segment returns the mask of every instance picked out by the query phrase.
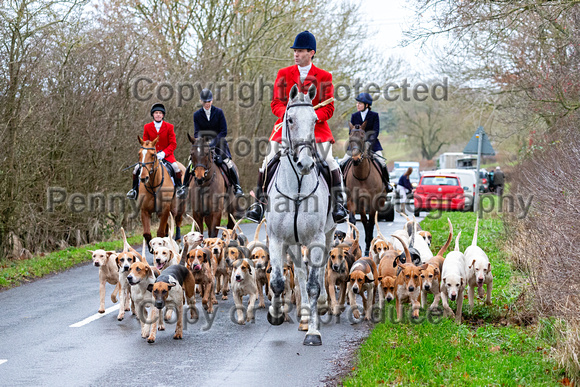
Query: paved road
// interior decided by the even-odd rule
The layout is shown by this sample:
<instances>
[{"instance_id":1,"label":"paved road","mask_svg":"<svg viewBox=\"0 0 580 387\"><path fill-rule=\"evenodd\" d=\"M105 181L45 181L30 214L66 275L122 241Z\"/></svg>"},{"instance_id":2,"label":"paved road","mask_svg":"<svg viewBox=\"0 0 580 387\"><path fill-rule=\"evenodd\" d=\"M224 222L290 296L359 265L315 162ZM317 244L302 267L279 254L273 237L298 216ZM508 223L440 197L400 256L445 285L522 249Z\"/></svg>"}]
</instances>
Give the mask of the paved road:
<instances>
[{"instance_id":1,"label":"paved road","mask_svg":"<svg viewBox=\"0 0 580 387\"><path fill-rule=\"evenodd\" d=\"M221 301L211 324L202 312L198 321L184 326L184 340L172 340L175 324L166 324L166 331L158 333L156 343L150 345L140 337L139 323L129 312L122 322L116 321L116 309L105 315L96 315L99 303L97 267L87 265L0 293L0 384L8 386L33 385L67 386L92 385L159 385L168 386L188 384L203 386L250 386L265 385L288 386L317 386L337 371L335 363L348 356L350 343L364 338L368 332L368 324L351 324L347 317L349 309L342 314L340 320L333 320L321 327L323 347L306 347L302 345L304 332L298 332L296 323L287 323L277 327L269 325L266 319L266 309L257 309L255 323L239 326L229 319L234 300ZM394 223L379 223L384 236L403 226L403 219L398 214ZM116 307L109 299L113 286L107 285L106 307L110 310ZM253 237L255 225L245 224L241 226L249 238Z\"/></svg>"}]
</instances>

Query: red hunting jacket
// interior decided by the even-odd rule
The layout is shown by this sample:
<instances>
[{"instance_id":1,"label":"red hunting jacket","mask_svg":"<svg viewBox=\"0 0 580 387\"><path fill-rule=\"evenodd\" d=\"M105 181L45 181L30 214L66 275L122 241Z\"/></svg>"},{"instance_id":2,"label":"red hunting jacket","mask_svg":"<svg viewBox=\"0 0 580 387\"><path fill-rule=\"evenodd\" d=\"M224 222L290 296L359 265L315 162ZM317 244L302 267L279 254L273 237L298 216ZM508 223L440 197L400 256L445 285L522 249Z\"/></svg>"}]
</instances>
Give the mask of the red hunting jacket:
<instances>
[{"instance_id":1,"label":"red hunting jacket","mask_svg":"<svg viewBox=\"0 0 580 387\"><path fill-rule=\"evenodd\" d=\"M309 86L314 83L317 88L317 92L313 102L314 106L334 96L334 88L332 84L332 76L328 71L317 68L313 64L303 84L300 83L300 76L297 64L279 70L274 87L273 99L271 103L272 113L278 117L276 124L282 123L288 101L289 92L293 85L297 85L300 92L307 93ZM335 142L331 131L326 121L331 118L334 112L334 103L329 104L316 110L315 109L318 119L315 126L315 137L317 143L328 142L334 143ZM282 128L278 130L274 129L269 141L274 141L281 142L281 138Z\"/></svg>"},{"instance_id":2,"label":"red hunting jacket","mask_svg":"<svg viewBox=\"0 0 580 387\"><path fill-rule=\"evenodd\" d=\"M173 154L176 148L176 137L174 131L174 125L167 123L163 121L158 134L156 130L153 121L144 125L143 140L146 141L154 141L159 135L159 139L156 145L156 152L165 151L165 160L171 163L176 162L176 160Z\"/></svg>"}]
</instances>

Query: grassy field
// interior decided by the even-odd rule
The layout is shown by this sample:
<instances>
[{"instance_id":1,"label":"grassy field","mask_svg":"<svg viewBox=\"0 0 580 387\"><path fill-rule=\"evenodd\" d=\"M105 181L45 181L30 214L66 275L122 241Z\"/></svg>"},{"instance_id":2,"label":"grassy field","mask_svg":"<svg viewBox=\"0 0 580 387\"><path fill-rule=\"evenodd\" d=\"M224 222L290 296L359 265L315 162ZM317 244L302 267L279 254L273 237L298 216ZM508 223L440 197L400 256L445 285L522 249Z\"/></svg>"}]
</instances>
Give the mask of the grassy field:
<instances>
[{"instance_id":1,"label":"grassy field","mask_svg":"<svg viewBox=\"0 0 580 387\"><path fill-rule=\"evenodd\" d=\"M91 254L88 250L93 250L100 249L121 251L123 246L122 241L118 240L77 247L70 247L64 250L38 255L26 260L8 260L0 262L0 290L20 285L22 283L51 274L57 273L91 260ZM133 236L128 236L128 242L132 245L141 245L143 238L141 234ZM188 233L191 229L191 225L186 225L181 228L182 234Z\"/></svg>"},{"instance_id":2,"label":"grassy field","mask_svg":"<svg viewBox=\"0 0 580 387\"><path fill-rule=\"evenodd\" d=\"M501 250L503 225L501 219L494 214L485 214L485 219L479 221L478 245L486 251L491 261L494 284L491 307L484 305L483 301L476 299L474 311L471 315L465 298L463 310L463 324L457 325L451 318L433 317L420 323L403 322L398 324L393 318L386 318L384 323L377 324L371 334L360 349L352 373L342 382L346 386L393 385L434 386L555 386L565 384L563 371L549 355L553 339L545 325L523 327L510 323L510 314L515 306L525 280L519 272L512 270L505 253ZM448 234L447 215L454 225L454 237L461 229L462 233L460 245L463 252L471 242L476 218L474 213L446 213L439 219L425 219L422 223L423 228L432 232L433 236L432 250L436 253L443 244ZM455 302L450 305L455 311ZM394 313L394 307L387 314ZM423 310L421 316L426 316Z\"/></svg>"}]
</instances>

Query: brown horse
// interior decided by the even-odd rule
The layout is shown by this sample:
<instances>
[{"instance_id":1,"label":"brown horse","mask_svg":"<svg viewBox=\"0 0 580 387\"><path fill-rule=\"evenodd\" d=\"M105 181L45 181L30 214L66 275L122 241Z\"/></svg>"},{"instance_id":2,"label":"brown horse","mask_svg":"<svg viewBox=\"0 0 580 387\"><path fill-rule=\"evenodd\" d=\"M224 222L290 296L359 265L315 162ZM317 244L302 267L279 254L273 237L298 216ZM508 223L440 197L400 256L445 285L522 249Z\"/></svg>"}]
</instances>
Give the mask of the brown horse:
<instances>
[{"instance_id":1,"label":"brown horse","mask_svg":"<svg viewBox=\"0 0 580 387\"><path fill-rule=\"evenodd\" d=\"M141 169L140 177L139 194L141 217L143 228L143 235L147 243L152 239L151 232L151 215L155 211L160 220L157 236L162 237L167 236L168 230L168 222L170 211L173 215L177 226L177 234L179 235L183 215L185 211L184 203L180 203L174 192L174 186L167 168L158 160L155 148L158 138L152 141L144 141L138 136L141 147L139 151L139 162ZM185 169L180 162L178 164L183 173Z\"/></svg>"},{"instance_id":2,"label":"brown horse","mask_svg":"<svg viewBox=\"0 0 580 387\"><path fill-rule=\"evenodd\" d=\"M384 204L386 197L385 190L380 173L373 163L370 148L365 140L366 138L365 131L366 121L363 124L354 126L350 124L349 144L351 153L352 160L351 164L345 171L345 185L347 189L348 195L347 207L350 214L350 222L356 225L355 213L359 214L365 230L365 251L364 256L368 256L370 247L373 237L373 221L375 214Z\"/></svg>"},{"instance_id":3,"label":"brown horse","mask_svg":"<svg viewBox=\"0 0 580 387\"><path fill-rule=\"evenodd\" d=\"M200 232L203 233L204 221L208 228L208 237L212 238L217 236L222 216L227 210L228 229L232 229L234 225L230 215L234 213L233 209L234 197L233 191L231 187L226 185L227 179L223 171L214 163L213 152L207 140L203 138L193 138L188 134L188 138L192 145L190 155L193 178L189 186L191 205L194 220L201 227Z\"/></svg>"}]
</instances>

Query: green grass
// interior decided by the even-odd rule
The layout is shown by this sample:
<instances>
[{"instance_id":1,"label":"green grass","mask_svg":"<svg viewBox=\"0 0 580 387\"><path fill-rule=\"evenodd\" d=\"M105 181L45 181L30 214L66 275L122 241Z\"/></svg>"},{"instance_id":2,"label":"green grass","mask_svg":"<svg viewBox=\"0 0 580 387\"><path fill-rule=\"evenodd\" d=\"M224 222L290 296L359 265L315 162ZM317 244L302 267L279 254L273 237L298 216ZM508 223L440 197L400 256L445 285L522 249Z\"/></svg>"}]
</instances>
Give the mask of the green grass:
<instances>
[{"instance_id":1,"label":"green grass","mask_svg":"<svg viewBox=\"0 0 580 387\"><path fill-rule=\"evenodd\" d=\"M91 254L88 250L93 250L100 249L121 251L123 246L122 240L92 244L76 248L72 247L63 250L36 256L27 260L13 260L5 261L0 263L0 290L17 286L25 282L51 274L57 273L91 260ZM128 238L128 242L132 245L141 245L143 238L141 234ZM189 225L181 227L182 235L190 231L192 225Z\"/></svg>"},{"instance_id":2,"label":"green grass","mask_svg":"<svg viewBox=\"0 0 580 387\"><path fill-rule=\"evenodd\" d=\"M485 219L479 219L478 245L487 253L492 265L494 284L492 295L493 305L487 306L476 298L473 314L469 313L467 299L464 300L463 314L464 322L459 326L450 318L435 317L417 324L406 321L398 324L393 318L386 318L385 322L377 324L358 352L354 370L343 382L345 386L393 385L434 386L494 386L558 386L563 377L563 369L548 355L553 338L545 327L521 327L509 324L508 315L521 291L524 280L522 273L512 270L506 255L501 249L503 225L501 218L494 214L485 214ZM471 243L476 216L472 213L443 213L439 219L427 218L422 221L422 227L433 234L432 250L436 253L446 240L448 233L447 217L451 218L454 228L454 238L461 229L460 249L464 251ZM386 312L388 316L394 316L394 307ZM455 310L455 303L451 303L451 307ZM449 249L454 248L454 240ZM423 310L421 316L426 316Z\"/></svg>"}]
</instances>

